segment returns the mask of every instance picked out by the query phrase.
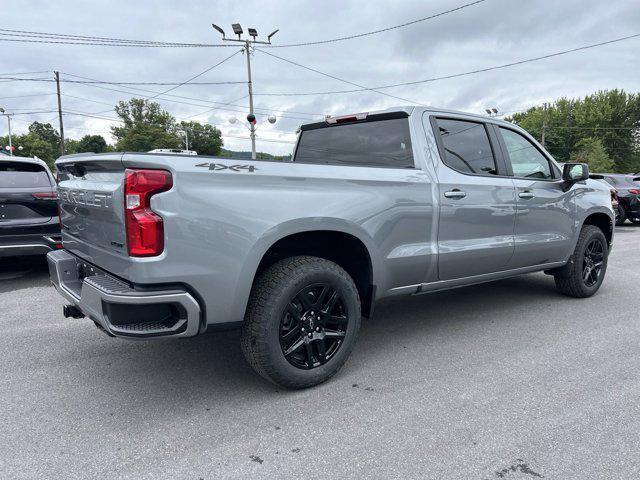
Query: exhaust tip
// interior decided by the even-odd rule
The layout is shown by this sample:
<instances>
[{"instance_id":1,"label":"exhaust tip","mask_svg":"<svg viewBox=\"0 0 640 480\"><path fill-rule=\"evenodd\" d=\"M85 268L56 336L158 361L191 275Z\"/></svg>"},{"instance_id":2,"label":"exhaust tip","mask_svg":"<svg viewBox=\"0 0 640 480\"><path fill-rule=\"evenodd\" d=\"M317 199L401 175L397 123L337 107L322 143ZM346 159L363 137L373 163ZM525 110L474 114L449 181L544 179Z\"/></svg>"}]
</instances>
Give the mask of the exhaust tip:
<instances>
[{"instance_id":1,"label":"exhaust tip","mask_svg":"<svg viewBox=\"0 0 640 480\"><path fill-rule=\"evenodd\" d=\"M65 318L74 318L78 319L80 318L84 318L85 316L82 312L77 306L73 305L69 304L71 305L64 305L63 308L63 314Z\"/></svg>"}]
</instances>

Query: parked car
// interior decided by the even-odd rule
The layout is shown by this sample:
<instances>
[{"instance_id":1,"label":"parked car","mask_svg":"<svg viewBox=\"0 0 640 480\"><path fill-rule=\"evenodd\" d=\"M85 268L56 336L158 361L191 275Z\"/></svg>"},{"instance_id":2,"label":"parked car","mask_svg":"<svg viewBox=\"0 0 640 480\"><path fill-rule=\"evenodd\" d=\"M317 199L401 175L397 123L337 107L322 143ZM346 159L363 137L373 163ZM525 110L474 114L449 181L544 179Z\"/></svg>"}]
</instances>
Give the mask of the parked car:
<instances>
[{"instance_id":1,"label":"parked car","mask_svg":"<svg viewBox=\"0 0 640 480\"><path fill-rule=\"evenodd\" d=\"M65 316L90 318L104 333L123 338L188 337L233 326L242 327L242 348L249 363L264 378L288 388L310 387L328 379L342 367L354 345L362 317L373 315L375 301L384 297L421 294L540 271L553 275L559 292L576 297L592 296L604 280L613 234L613 214L609 187L589 178L586 164L566 164L561 172L552 158L524 129L497 119L450 111L408 107L339 117L302 126L291 162L241 161L210 157L188 158L172 155L119 153L63 157L57 161L64 250L48 254L52 282L67 301Z\"/></svg>"},{"instance_id":2,"label":"parked car","mask_svg":"<svg viewBox=\"0 0 640 480\"><path fill-rule=\"evenodd\" d=\"M619 203L616 214L616 225L623 225L627 219L635 224L640 224L640 178L632 175L618 174L601 174L605 181L611 185L616 190Z\"/></svg>"},{"instance_id":3,"label":"parked car","mask_svg":"<svg viewBox=\"0 0 640 480\"><path fill-rule=\"evenodd\" d=\"M44 161L32 158L0 156L0 257L45 254L52 249L61 248L60 227L57 204L56 183L55 179Z\"/></svg>"}]
</instances>

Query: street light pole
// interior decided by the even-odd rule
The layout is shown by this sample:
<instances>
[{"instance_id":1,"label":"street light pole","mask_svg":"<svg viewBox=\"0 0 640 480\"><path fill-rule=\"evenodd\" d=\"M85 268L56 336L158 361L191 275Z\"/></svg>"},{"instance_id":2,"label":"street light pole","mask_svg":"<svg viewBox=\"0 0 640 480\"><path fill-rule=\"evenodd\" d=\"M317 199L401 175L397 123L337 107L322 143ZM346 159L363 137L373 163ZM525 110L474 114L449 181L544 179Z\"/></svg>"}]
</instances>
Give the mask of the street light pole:
<instances>
[{"instance_id":1,"label":"street light pole","mask_svg":"<svg viewBox=\"0 0 640 480\"><path fill-rule=\"evenodd\" d=\"M245 40L245 50L247 61L248 85L249 101L250 115L254 115L253 97L252 84L251 69L250 56L250 45L249 40ZM255 122L250 122L250 134L252 149L252 159L256 160L256 149L255 126Z\"/></svg>"},{"instance_id":2,"label":"street light pole","mask_svg":"<svg viewBox=\"0 0 640 480\"><path fill-rule=\"evenodd\" d=\"M5 113L5 109L1 107L0 108L0 114L1 114L7 117L8 125L8 132L9 146L10 156L13 157L12 135L11 126L11 115L7 113ZM2 148L4 149L4 145Z\"/></svg>"},{"instance_id":3,"label":"street light pole","mask_svg":"<svg viewBox=\"0 0 640 480\"><path fill-rule=\"evenodd\" d=\"M8 121L8 130L9 144L10 156L13 157L12 135L11 128L11 115L7 114L6 116Z\"/></svg>"},{"instance_id":4,"label":"street light pole","mask_svg":"<svg viewBox=\"0 0 640 480\"><path fill-rule=\"evenodd\" d=\"M181 130L180 129L179 133L184 133L185 137L185 150L189 151L189 147L188 130L185 128Z\"/></svg>"},{"instance_id":5,"label":"street light pole","mask_svg":"<svg viewBox=\"0 0 640 480\"><path fill-rule=\"evenodd\" d=\"M253 28L248 28L248 33L254 40L244 39L242 41L241 36L243 33L242 27L237 23L232 25L233 31L239 37L236 39L230 38L226 38L225 33L219 26L212 24L213 28L223 35L221 40L240 43L244 45L243 49L247 58L248 91L249 97L249 115L247 118L250 124L250 136L252 147L252 159L255 160L257 158L256 147L255 121L252 84L251 65L250 59L252 44L260 44L271 45L271 38L280 30L276 30L269 34L266 41L256 41L257 31Z\"/></svg>"}]
</instances>

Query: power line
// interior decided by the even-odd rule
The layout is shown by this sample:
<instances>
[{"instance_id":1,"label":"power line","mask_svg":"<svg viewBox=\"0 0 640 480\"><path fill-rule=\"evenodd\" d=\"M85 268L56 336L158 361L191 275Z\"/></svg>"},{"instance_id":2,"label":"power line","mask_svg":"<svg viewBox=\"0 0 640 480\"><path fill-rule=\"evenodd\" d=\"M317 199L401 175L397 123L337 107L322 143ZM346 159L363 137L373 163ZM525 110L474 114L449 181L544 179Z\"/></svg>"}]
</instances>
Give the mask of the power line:
<instances>
[{"instance_id":1,"label":"power line","mask_svg":"<svg viewBox=\"0 0 640 480\"><path fill-rule=\"evenodd\" d=\"M83 97L75 96L70 94L62 93L61 95L66 98L67 97L89 102L99 104L101 104L114 107L112 103L111 103L95 100Z\"/></svg>"},{"instance_id":2,"label":"power line","mask_svg":"<svg viewBox=\"0 0 640 480\"><path fill-rule=\"evenodd\" d=\"M351 85L359 87L363 90L367 90L386 96L406 102L413 104L424 105L416 101L397 96L383 92L379 91L374 88L369 88L351 81L347 80L341 78L318 70L298 63L284 58L260 49L255 49L264 54L271 56L280 60L294 65L299 67L319 74Z\"/></svg>"},{"instance_id":3,"label":"power line","mask_svg":"<svg viewBox=\"0 0 640 480\"><path fill-rule=\"evenodd\" d=\"M238 105L234 103L229 104L211 101L182 95L170 94L166 94L162 96L168 97L201 102L206 104L227 106L227 105L245 108L245 105ZM254 107L255 110L287 114L291 113L296 114L314 116L324 116L324 114L320 113L303 112L273 109L258 107ZM88 85L93 88L97 88L121 93L125 93L129 95L135 95L135 93L127 91L114 89L107 87L103 87L93 84ZM122 87L139 92L152 93L156 95L157 91L127 86ZM97 81L97 79L64 72L65 75L81 79ZM191 103L174 100L162 99L169 102L194 106L204 106ZM248 94L238 99L233 101L235 102L244 99Z\"/></svg>"},{"instance_id":4,"label":"power line","mask_svg":"<svg viewBox=\"0 0 640 480\"><path fill-rule=\"evenodd\" d=\"M233 57L242 52L242 50L238 50L214 65L197 74L185 81L175 86L174 86L163 92L160 92L152 96L147 98L148 100L156 98L159 96L164 95L182 86L191 82L195 79L209 72ZM245 82L239 82L242 83L247 83Z\"/></svg>"},{"instance_id":5,"label":"power line","mask_svg":"<svg viewBox=\"0 0 640 480\"><path fill-rule=\"evenodd\" d=\"M31 94L12 96L0 97L0 100L8 99L23 98L29 97L44 96L56 95L56 93L40 93L38 94Z\"/></svg>"},{"instance_id":6,"label":"power line","mask_svg":"<svg viewBox=\"0 0 640 480\"><path fill-rule=\"evenodd\" d=\"M362 88L349 90L317 92L273 93L257 93L254 95L267 96L302 96L323 95L349 93L359 92L369 90L379 90L403 86L407 86L432 82L460 77L509 67L550 58L615 43L634 38L639 37L640 33L630 35L610 40L574 48L532 58L517 61L495 66L460 73L414 81L379 86L368 88ZM263 53L269 53L263 50L259 50Z\"/></svg>"},{"instance_id":7,"label":"power line","mask_svg":"<svg viewBox=\"0 0 640 480\"><path fill-rule=\"evenodd\" d=\"M36 43L69 44L103 46L146 47L155 48L166 47L175 48L202 47L206 48L213 47L228 47L232 45L216 44L193 43L138 40L92 36L51 33L1 28L0 36L14 38L0 38L1 41ZM309 42L269 46L273 48L281 48L328 44L370 36L405 27L437 18L482 3L487 0L477 0L472 2L435 14L400 24L372 31L329 39Z\"/></svg>"},{"instance_id":8,"label":"power line","mask_svg":"<svg viewBox=\"0 0 640 480\"><path fill-rule=\"evenodd\" d=\"M207 48L224 47L230 47L230 45L220 44L177 43L160 42L109 41L77 39L64 37L60 37L50 34L30 34L4 33L0 28L0 41L23 43L54 44L79 45L100 46L136 47L145 48L182 48L203 47Z\"/></svg>"},{"instance_id":9,"label":"power line","mask_svg":"<svg viewBox=\"0 0 640 480\"><path fill-rule=\"evenodd\" d=\"M186 82L179 83L177 82L133 82L101 81L88 81L70 80L60 80L61 82L68 83L93 84L120 85L154 85L167 86L169 85L178 87L186 84ZM17 81L49 82L55 82L55 80L44 78L36 78L0 77L0 80ZM197 82L189 83L189 85L216 85L239 84L245 84L245 81L223 81L219 82Z\"/></svg>"},{"instance_id":10,"label":"power line","mask_svg":"<svg viewBox=\"0 0 640 480\"><path fill-rule=\"evenodd\" d=\"M418 19L397 25L363 33L351 35L324 40L314 41L301 43L287 44L272 45L267 48L281 48L305 46L318 45L339 42L373 35L405 27L440 17L484 2L486 0L477 0L442 12Z\"/></svg>"},{"instance_id":11,"label":"power line","mask_svg":"<svg viewBox=\"0 0 640 480\"><path fill-rule=\"evenodd\" d=\"M225 108L225 105L239 107L244 109L244 105L238 105L234 103L225 103L216 102L178 95L172 94L167 94L166 97L185 99L201 102L200 104L177 100L173 100L169 98L162 98L162 100L173 103L199 107L208 108L208 110L185 118L191 118L195 116L215 110L219 110L228 111L236 113L246 113L248 110L241 110L230 108ZM307 121L310 119L288 115L289 111L283 111L265 108L261 108L255 107L255 110L259 110L267 112L279 112L284 113L279 117ZM134 92L106 87L94 84L84 85L94 88L126 94L132 96L137 94ZM159 92L151 90L134 87L124 86L124 88L138 92L152 93L154 94ZM315 114L300 112L289 112L313 116L323 116L323 114ZM65 75L79 78L92 79L65 72ZM219 107L213 108L209 108L210 105L220 105ZM233 102L246 98L246 95L238 99L234 100Z\"/></svg>"},{"instance_id":12,"label":"power line","mask_svg":"<svg viewBox=\"0 0 640 480\"><path fill-rule=\"evenodd\" d=\"M39 74L50 73L50 71L35 71L31 72L24 72L4 73L0 73L0 76L11 76L28 75Z\"/></svg>"}]
</instances>

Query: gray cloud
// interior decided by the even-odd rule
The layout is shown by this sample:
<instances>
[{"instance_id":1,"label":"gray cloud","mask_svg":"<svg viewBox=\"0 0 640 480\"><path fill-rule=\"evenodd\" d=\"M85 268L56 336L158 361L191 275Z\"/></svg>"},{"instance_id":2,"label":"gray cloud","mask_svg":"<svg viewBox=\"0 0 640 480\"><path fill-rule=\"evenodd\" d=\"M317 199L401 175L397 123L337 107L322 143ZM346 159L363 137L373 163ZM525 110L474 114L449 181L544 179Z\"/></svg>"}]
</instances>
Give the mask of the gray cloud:
<instances>
[{"instance_id":1,"label":"gray cloud","mask_svg":"<svg viewBox=\"0 0 640 480\"><path fill-rule=\"evenodd\" d=\"M371 86L423 79L502 64L640 32L640 12L635 1L602 2L596 0L536 1L488 0L481 4L429 21L369 37L326 45L269 50L281 56L362 85ZM24 0L4 0L3 24L6 28L123 38L218 43L218 35L209 27L212 21L225 27L238 20L246 27L255 26L262 35L280 27L273 43L282 44L328 38L386 27L455 7L465 2L409 0L384 1L342 0L281 2L249 1L136 2L117 0L108 2ZM618 87L638 91L637 56L640 39L632 40L524 65L415 86L390 89L388 93L436 106L478 112L492 105L507 113L563 96L582 96L599 89ZM183 81L228 56L232 49L155 49L0 43L0 73L53 69L99 79L123 81ZM292 112L335 114L377 109L407 103L372 92L306 97L280 97L256 96L256 106L267 110L259 112L260 138L291 140L300 123L321 118ZM255 93L341 90L353 87L256 52L253 58ZM162 99L163 106L178 118L191 117L216 124L226 135L247 136L241 123L230 125L229 117L245 118L248 99L238 100L237 112L221 110L204 113L210 107L182 105ZM183 86L171 93L216 102L229 102L246 94L244 85ZM134 96L81 85L63 84L63 93L111 104ZM111 122L67 115L64 127L73 138L92 132L107 135ZM240 55L197 80L234 81L245 79L245 59ZM52 83L10 82L0 84L0 97L54 91ZM55 96L0 100L9 109L55 109ZM65 96L64 109L100 113L110 107ZM56 122L55 113L16 117L16 128L23 131L31 120ZM290 150L290 144L262 143L259 149L281 154ZM225 142L230 148L247 150L250 142L228 137ZM267 113L285 110L274 127L266 123ZM160 91L164 87L140 87Z\"/></svg>"}]
</instances>

